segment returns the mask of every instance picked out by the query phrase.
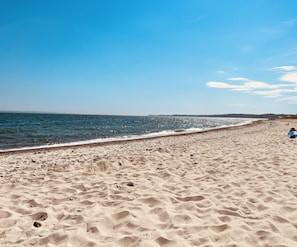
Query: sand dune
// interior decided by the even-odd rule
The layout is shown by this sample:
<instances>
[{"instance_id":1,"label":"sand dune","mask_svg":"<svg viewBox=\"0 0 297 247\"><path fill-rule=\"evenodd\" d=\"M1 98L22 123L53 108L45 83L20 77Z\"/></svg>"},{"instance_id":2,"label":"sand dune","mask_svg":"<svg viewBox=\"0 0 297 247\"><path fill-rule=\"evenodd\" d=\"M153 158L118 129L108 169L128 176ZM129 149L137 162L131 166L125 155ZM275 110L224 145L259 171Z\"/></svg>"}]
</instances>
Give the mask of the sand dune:
<instances>
[{"instance_id":1,"label":"sand dune","mask_svg":"<svg viewBox=\"0 0 297 247\"><path fill-rule=\"evenodd\" d=\"M75 147L53 150L41 150L0 155L1 194L0 201L0 246L140 246L144 247L177 246L297 246L297 168L296 155L297 139L289 139L286 134L291 127L297 127L297 121L293 120L266 121L248 126L203 133L97 146Z\"/></svg>"}]
</instances>

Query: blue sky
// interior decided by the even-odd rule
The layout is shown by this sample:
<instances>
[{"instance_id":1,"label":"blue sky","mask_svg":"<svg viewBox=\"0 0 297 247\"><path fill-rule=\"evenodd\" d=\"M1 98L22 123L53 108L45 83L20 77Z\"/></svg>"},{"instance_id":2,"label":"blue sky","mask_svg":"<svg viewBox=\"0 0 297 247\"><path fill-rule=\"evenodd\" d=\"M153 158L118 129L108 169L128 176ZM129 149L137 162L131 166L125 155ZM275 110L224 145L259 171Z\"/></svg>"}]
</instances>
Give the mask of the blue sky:
<instances>
[{"instance_id":1,"label":"blue sky","mask_svg":"<svg viewBox=\"0 0 297 247\"><path fill-rule=\"evenodd\" d=\"M297 113L297 0L153 0L147 1L83 0L35 0L0 0L0 111L37 111L70 113L135 115L160 114L210 114L233 113Z\"/></svg>"}]
</instances>

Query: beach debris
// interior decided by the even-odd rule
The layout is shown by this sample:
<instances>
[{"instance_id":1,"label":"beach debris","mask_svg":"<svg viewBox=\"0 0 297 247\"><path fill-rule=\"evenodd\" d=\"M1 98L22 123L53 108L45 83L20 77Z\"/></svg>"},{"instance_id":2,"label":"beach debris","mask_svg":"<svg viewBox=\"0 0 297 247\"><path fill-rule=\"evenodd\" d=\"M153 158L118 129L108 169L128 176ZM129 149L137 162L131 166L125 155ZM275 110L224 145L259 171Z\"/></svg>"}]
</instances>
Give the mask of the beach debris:
<instances>
[{"instance_id":1,"label":"beach debris","mask_svg":"<svg viewBox=\"0 0 297 247\"><path fill-rule=\"evenodd\" d=\"M43 225L39 222L35 221L33 224L34 227L38 228L42 226Z\"/></svg>"},{"instance_id":2,"label":"beach debris","mask_svg":"<svg viewBox=\"0 0 297 247\"><path fill-rule=\"evenodd\" d=\"M132 182L127 182L127 186L129 186L133 187L134 185L134 183Z\"/></svg>"},{"instance_id":3,"label":"beach debris","mask_svg":"<svg viewBox=\"0 0 297 247\"><path fill-rule=\"evenodd\" d=\"M178 129L173 132L179 133L180 132L185 132L185 130L183 129Z\"/></svg>"}]
</instances>

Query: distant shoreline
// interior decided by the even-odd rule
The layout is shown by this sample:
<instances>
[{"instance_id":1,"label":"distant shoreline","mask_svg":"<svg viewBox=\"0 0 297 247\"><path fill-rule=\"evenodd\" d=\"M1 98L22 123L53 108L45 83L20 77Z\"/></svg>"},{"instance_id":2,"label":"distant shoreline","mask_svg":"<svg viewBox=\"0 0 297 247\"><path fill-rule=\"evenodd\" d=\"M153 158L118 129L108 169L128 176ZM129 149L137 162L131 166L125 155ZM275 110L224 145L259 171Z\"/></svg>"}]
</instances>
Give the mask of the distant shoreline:
<instances>
[{"instance_id":1,"label":"distant shoreline","mask_svg":"<svg viewBox=\"0 0 297 247\"><path fill-rule=\"evenodd\" d=\"M291 116L296 116L293 114L276 114L272 113L256 114L233 113L219 114L158 114L140 115L126 114L128 115L118 114L102 114L80 113L66 113L50 112L18 111L0 111L0 115L1 113L10 114L47 114L68 115L83 115L90 116L88 115L95 116L162 116L171 117L169 116L178 117L216 117L237 118L259 118L274 119L286 117Z\"/></svg>"},{"instance_id":2,"label":"distant shoreline","mask_svg":"<svg viewBox=\"0 0 297 247\"><path fill-rule=\"evenodd\" d=\"M291 114L274 114L270 113L264 114L236 114L230 113L232 114L212 114L208 115L202 114L194 115L182 114L164 115L157 115L160 116L168 116L187 117L217 117L234 118L257 118L264 119L262 118L269 119L276 119L284 117L291 116Z\"/></svg>"}]
</instances>

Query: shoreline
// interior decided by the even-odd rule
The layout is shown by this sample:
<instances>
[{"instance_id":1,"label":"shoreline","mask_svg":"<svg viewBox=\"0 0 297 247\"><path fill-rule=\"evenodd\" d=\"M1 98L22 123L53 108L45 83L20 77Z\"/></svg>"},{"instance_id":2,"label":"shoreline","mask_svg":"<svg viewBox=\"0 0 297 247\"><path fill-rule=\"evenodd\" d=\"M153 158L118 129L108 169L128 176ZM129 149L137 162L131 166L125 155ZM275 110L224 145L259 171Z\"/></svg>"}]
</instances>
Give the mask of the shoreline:
<instances>
[{"instance_id":1,"label":"shoreline","mask_svg":"<svg viewBox=\"0 0 297 247\"><path fill-rule=\"evenodd\" d=\"M272 121L274 120L262 119L259 119L243 124L229 126L210 128L212 129L206 129L199 131L188 132L186 131L176 131L173 133L166 135L159 135L148 137L141 137L143 136L136 137L119 139L107 141L96 141L92 142L92 140L86 141L82 141L83 143L78 142L78 144L75 143L77 142L69 143L54 144L46 146L27 147L19 148L4 150L0 150L0 156L9 154L18 153L36 152L40 151L49 150L59 150L69 148L91 147L98 146L110 145L114 145L122 143L127 143L136 141L140 141L154 139L164 138L176 136L193 135L210 132L223 130L226 129L238 128L260 123L263 121Z\"/></svg>"},{"instance_id":2,"label":"shoreline","mask_svg":"<svg viewBox=\"0 0 297 247\"><path fill-rule=\"evenodd\" d=\"M0 246L61 246L146 247L238 246L243 247L266 246L276 246L291 247L297 245L297 164L293 157L297 139L288 138L287 133L290 128L297 126L297 120L264 120L247 125L216 130L195 134L187 134L123 142L114 144L85 146L5 154L0 156L0 194Z\"/></svg>"}]
</instances>

